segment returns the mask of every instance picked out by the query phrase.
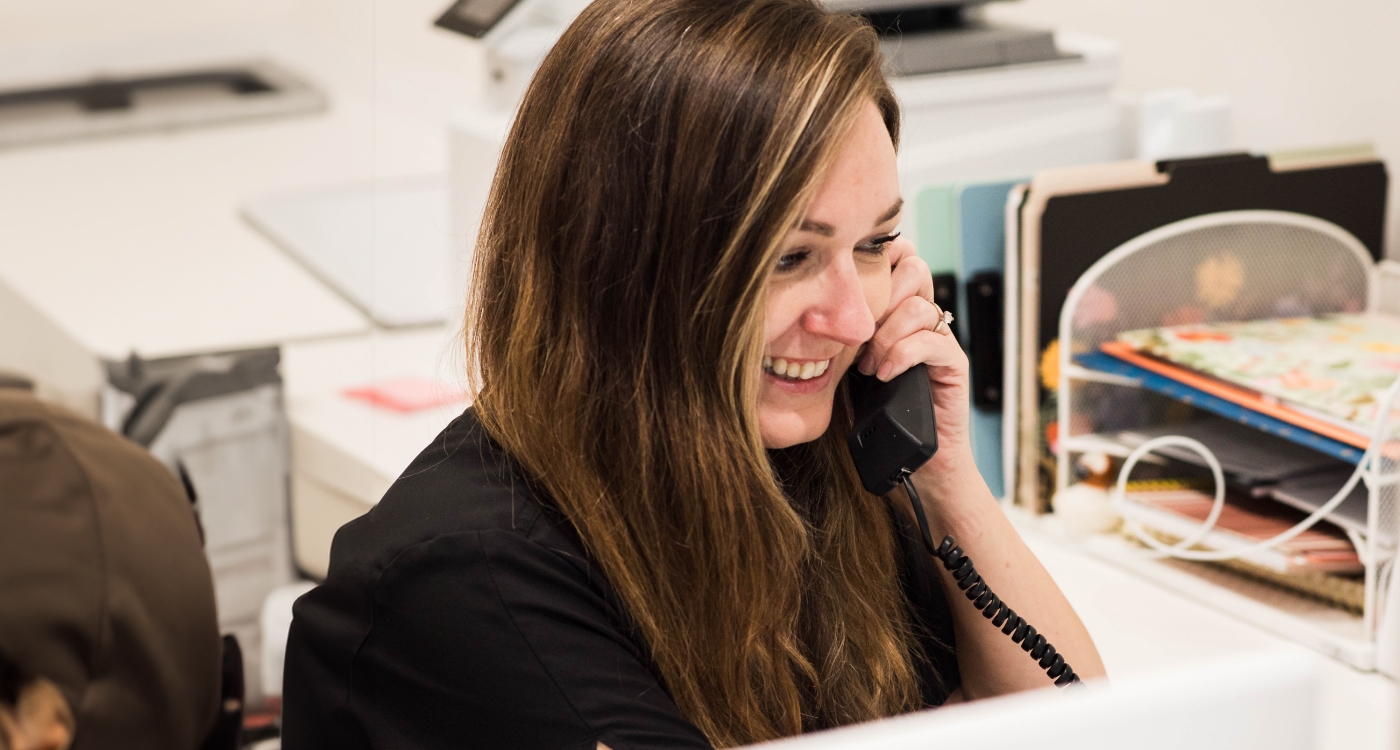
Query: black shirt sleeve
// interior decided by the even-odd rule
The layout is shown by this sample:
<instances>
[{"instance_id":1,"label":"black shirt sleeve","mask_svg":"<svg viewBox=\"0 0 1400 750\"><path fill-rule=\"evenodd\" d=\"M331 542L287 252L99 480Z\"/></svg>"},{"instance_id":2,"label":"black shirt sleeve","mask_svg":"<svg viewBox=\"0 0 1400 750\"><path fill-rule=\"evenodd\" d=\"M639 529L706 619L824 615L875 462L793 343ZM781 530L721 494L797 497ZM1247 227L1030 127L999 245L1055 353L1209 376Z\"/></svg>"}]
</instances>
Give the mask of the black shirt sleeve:
<instances>
[{"instance_id":1,"label":"black shirt sleeve","mask_svg":"<svg viewBox=\"0 0 1400 750\"><path fill-rule=\"evenodd\" d=\"M376 747L574 748L592 750L600 740L615 750L638 748L709 748L703 736L685 720L645 664L633 643L620 632L609 605L564 558L508 530L486 530L432 541L406 551L384 575L375 604L375 625L359 654L357 671L367 702L376 706L366 727Z\"/></svg>"},{"instance_id":2,"label":"black shirt sleeve","mask_svg":"<svg viewBox=\"0 0 1400 750\"><path fill-rule=\"evenodd\" d=\"M700 732L682 716L633 643L620 629L612 605L588 582L568 556L546 548L514 531L490 529L439 537L404 550L383 573L373 595L372 626L354 658L350 711L368 748L563 748L593 750L599 740L615 750L711 747ZM286 747L330 747L316 742L295 740Z\"/></svg>"}]
</instances>

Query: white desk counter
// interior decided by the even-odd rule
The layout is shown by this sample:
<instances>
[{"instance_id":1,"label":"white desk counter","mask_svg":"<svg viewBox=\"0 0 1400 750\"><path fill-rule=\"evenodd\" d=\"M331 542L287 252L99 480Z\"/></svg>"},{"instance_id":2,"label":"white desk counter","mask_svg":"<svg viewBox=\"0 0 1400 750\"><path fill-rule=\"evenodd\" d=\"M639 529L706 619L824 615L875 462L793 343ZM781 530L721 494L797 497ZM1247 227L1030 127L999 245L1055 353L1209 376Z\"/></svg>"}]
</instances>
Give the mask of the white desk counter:
<instances>
[{"instance_id":1,"label":"white desk counter","mask_svg":"<svg viewBox=\"0 0 1400 750\"><path fill-rule=\"evenodd\" d=\"M1073 544L1050 532L1041 521L1012 511L1018 529L1078 612L1095 641L1111 678L1143 675L1192 662L1248 652L1285 650L1312 653L1306 648L1168 590L1076 549ZM1379 674L1361 672L1339 662L1318 655L1323 677L1317 747L1326 750L1391 750L1400 740L1396 725L1400 699L1395 682ZM1125 738L1125 747L1131 746L1130 738Z\"/></svg>"},{"instance_id":2,"label":"white desk counter","mask_svg":"<svg viewBox=\"0 0 1400 750\"><path fill-rule=\"evenodd\" d=\"M284 346L283 372L286 379L287 408L292 428L293 468L291 510L294 557L300 569L320 579L326 574L332 537L339 527L369 510L416 456L465 406L465 400L453 397L461 392L461 351L452 329L442 327L413 331L388 333L381 332L341 339ZM413 378L442 393L441 403L410 412L398 412L345 396L345 391L406 378Z\"/></svg>"}]
</instances>

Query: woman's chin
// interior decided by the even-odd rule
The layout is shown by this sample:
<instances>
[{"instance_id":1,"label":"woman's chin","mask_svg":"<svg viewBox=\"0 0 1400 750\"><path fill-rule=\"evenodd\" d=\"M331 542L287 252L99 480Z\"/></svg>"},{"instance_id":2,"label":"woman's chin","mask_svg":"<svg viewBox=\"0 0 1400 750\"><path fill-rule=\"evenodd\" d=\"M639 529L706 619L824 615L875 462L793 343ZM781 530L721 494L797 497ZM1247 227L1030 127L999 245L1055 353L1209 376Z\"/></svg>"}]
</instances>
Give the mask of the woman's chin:
<instances>
[{"instance_id":1,"label":"woman's chin","mask_svg":"<svg viewBox=\"0 0 1400 750\"><path fill-rule=\"evenodd\" d=\"M776 414L765 414L760 408L759 423L765 449L783 449L818 439L826 430L830 422L831 410L829 406L818 413L785 412Z\"/></svg>"}]
</instances>

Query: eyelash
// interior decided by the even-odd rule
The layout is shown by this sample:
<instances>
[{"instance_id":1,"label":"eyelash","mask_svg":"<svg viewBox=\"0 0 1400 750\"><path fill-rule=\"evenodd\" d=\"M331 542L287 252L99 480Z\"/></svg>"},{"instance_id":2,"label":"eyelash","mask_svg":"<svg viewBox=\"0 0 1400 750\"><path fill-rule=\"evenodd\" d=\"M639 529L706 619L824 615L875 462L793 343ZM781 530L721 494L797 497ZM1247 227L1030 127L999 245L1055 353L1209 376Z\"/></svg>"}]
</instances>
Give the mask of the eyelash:
<instances>
[{"instance_id":1,"label":"eyelash","mask_svg":"<svg viewBox=\"0 0 1400 750\"><path fill-rule=\"evenodd\" d=\"M901 233L897 232L876 238L869 242L855 247L856 251L877 255L884 254L889 244L901 236ZM777 271L782 272L791 270L795 268L810 255L810 250L801 250L781 256L778 261Z\"/></svg>"},{"instance_id":2,"label":"eyelash","mask_svg":"<svg viewBox=\"0 0 1400 750\"><path fill-rule=\"evenodd\" d=\"M901 236L901 233L897 232L877 238L863 245L857 246L857 250L878 254L882 254L887 249L888 245Z\"/></svg>"}]
</instances>

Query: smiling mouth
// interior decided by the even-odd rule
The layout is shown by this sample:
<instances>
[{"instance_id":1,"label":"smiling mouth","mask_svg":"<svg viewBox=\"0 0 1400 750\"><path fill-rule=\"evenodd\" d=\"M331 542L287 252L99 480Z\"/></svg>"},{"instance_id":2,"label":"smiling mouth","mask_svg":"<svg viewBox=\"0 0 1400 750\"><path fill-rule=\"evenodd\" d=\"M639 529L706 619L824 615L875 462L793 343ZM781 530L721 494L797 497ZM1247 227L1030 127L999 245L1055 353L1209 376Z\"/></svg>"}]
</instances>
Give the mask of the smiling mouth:
<instances>
[{"instance_id":1,"label":"smiling mouth","mask_svg":"<svg viewBox=\"0 0 1400 750\"><path fill-rule=\"evenodd\" d=\"M809 380L825 373L831 363L831 359L816 361L790 361L783 358L764 357L763 366L765 371L785 380L798 381Z\"/></svg>"}]
</instances>

